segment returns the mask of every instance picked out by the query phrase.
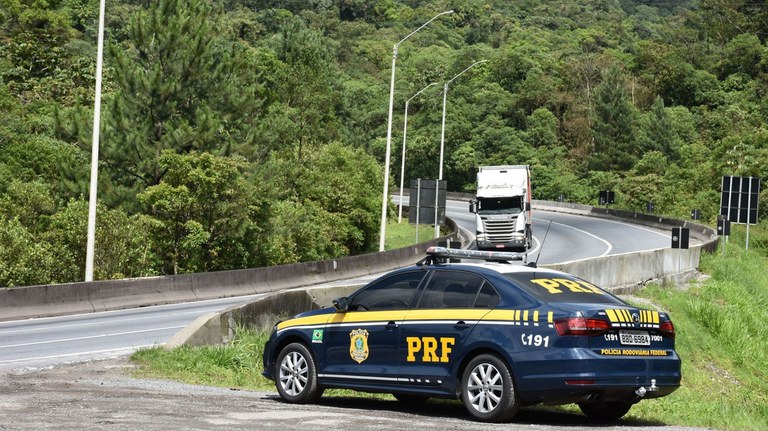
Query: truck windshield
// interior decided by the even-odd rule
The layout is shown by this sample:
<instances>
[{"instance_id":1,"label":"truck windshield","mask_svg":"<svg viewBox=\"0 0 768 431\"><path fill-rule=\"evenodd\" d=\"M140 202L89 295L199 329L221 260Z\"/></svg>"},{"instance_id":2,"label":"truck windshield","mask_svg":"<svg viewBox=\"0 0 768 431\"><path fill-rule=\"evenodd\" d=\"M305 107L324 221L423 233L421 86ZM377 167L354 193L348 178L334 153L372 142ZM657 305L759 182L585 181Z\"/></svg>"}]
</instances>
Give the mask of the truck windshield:
<instances>
[{"instance_id":1,"label":"truck windshield","mask_svg":"<svg viewBox=\"0 0 768 431\"><path fill-rule=\"evenodd\" d=\"M514 196L512 197L478 198L477 201L477 212L482 215L493 214L519 214L522 210L523 196Z\"/></svg>"}]
</instances>

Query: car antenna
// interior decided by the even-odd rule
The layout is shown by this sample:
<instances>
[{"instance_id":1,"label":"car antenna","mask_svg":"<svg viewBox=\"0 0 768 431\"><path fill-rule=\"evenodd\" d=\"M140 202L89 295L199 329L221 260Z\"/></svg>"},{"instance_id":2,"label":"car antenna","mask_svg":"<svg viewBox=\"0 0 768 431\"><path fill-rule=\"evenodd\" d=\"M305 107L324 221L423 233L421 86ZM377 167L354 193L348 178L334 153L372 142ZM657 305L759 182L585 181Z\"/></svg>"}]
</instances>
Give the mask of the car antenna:
<instances>
[{"instance_id":1,"label":"car antenna","mask_svg":"<svg viewBox=\"0 0 768 431\"><path fill-rule=\"evenodd\" d=\"M552 223L552 220L550 220L544 237L541 243L541 245L535 261L527 263L527 266L534 268L537 268L539 259L549 231Z\"/></svg>"}]
</instances>

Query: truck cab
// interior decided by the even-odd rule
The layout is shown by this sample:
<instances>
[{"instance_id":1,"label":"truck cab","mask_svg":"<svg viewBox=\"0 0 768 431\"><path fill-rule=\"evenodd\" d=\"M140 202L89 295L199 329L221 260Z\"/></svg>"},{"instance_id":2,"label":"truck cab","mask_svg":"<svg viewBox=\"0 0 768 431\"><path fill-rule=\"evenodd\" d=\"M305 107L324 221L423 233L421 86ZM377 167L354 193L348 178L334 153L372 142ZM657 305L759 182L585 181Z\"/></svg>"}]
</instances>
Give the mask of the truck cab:
<instances>
[{"instance_id":1,"label":"truck cab","mask_svg":"<svg viewBox=\"0 0 768 431\"><path fill-rule=\"evenodd\" d=\"M478 250L508 250L524 252L530 248L532 243L530 180L530 171L528 165L511 165L509 166L485 166L479 168L477 176L478 186L476 198L470 202L470 211L476 215L476 242Z\"/></svg>"}]
</instances>

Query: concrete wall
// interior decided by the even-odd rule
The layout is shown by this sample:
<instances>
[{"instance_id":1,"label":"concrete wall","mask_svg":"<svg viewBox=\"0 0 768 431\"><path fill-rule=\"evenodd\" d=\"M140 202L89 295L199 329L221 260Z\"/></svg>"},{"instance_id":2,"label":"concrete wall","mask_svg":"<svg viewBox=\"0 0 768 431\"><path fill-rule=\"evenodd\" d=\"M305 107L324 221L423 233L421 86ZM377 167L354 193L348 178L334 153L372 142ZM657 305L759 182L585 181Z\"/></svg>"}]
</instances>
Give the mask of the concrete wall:
<instances>
[{"instance_id":1,"label":"concrete wall","mask_svg":"<svg viewBox=\"0 0 768 431\"><path fill-rule=\"evenodd\" d=\"M541 201L533 201L534 209L592 216L644 225L650 227L669 230L673 227L686 227L690 229L693 244L690 249L682 250L668 248L637 253L631 253L586 259L560 264L542 266L574 274L599 286L615 292L633 291L652 281L681 281L694 274L698 267L702 250L714 251L717 244L717 232L708 227L679 220L644 214L598 208L582 205ZM235 306L216 314L202 317L175 336L165 347L172 348L183 345L211 345L225 343L232 339L235 329L242 326L260 329L269 329L276 322L304 311L331 305L332 299L349 294L361 286L349 286L324 289L306 289L277 293L250 303ZM464 198L453 195L451 199Z\"/></svg>"},{"instance_id":2,"label":"concrete wall","mask_svg":"<svg viewBox=\"0 0 768 431\"><path fill-rule=\"evenodd\" d=\"M0 288L0 321L100 311L210 299L264 293L375 274L413 264L424 257L426 248L440 241L459 241L456 225L449 219L447 228L451 233L441 238L399 249L337 259L259 268L168 276L9 288Z\"/></svg>"},{"instance_id":3,"label":"concrete wall","mask_svg":"<svg viewBox=\"0 0 768 431\"><path fill-rule=\"evenodd\" d=\"M181 275L0 289L0 321L110 310L271 292L373 274L413 264L424 256L424 250L437 241L430 241L401 249L331 260L241 270ZM675 278L697 270L701 250L714 250L717 243L716 232L711 228L678 220L655 216L573 204L542 201L533 201L534 209L572 213L625 221L666 229L675 226L689 227L697 244L689 250L661 250L637 254L613 256L551 266L572 273L602 286L625 288L643 284L649 280ZM462 232L449 220L450 235L440 239L466 242L467 238L459 238ZM470 199L472 195L448 194L451 199Z\"/></svg>"}]
</instances>

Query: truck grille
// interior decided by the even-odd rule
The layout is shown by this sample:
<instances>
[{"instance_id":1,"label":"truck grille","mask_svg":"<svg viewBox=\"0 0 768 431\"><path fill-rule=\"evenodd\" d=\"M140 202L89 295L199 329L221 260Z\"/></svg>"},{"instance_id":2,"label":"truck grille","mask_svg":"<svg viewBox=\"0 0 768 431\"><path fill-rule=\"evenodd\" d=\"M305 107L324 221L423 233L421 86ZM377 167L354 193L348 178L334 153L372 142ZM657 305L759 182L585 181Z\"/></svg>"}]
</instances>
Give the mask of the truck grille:
<instances>
[{"instance_id":1,"label":"truck grille","mask_svg":"<svg viewBox=\"0 0 768 431\"><path fill-rule=\"evenodd\" d=\"M480 216L486 233L489 235L490 242L495 243L506 243L511 240L515 231L515 219L507 220L491 220L485 216Z\"/></svg>"}]
</instances>

